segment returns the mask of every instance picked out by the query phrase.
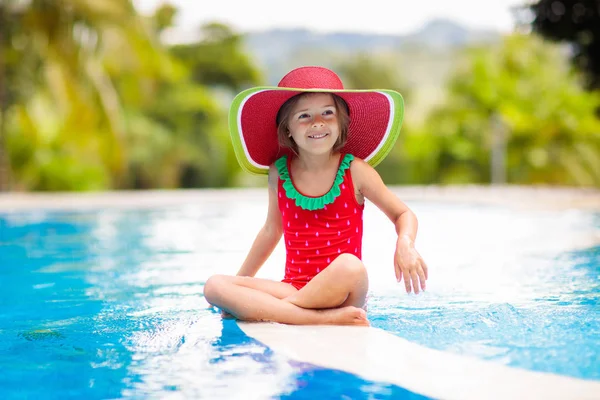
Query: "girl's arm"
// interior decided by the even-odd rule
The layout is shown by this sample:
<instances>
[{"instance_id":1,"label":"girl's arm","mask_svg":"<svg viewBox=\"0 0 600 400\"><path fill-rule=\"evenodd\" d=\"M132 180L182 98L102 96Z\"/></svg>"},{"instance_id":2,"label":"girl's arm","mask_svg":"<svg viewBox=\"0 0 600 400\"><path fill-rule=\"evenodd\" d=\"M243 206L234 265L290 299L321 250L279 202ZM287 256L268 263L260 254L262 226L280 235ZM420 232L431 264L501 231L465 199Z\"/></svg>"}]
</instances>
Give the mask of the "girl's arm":
<instances>
[{"instance_id":1,"label":"girl's arm","mask_svg":"<svg viewBox=\"0 0 600 400\"><path fill-rule=\"evenodd\" d=\"M417 294L420 289L425 290L425 282L428 276L428 268L424 261L414 247L418 228L418 221L416 216L384 183L376 170L363 160L355 158L351 165L351 172L355 188L366 198L375 204L394 223L398 236L394 261L396 276L398 283L404 278L406 290L410 293L411 289Z\"/></svg>"},{"instance_id":2,"label":"girl's arm","mask_svg":"<svg viewBox=\"0 0 600 400\"><path fill-rule=\"evenodd\" d=\"M275 167L271 166L269 170L268 183L268 210L266 222L257 235L246 258L237 274L239 276L249 276L253 277L272 253L281 238L283 231L280 211L278 207L277 195L278 173Z\"/></svg>"}]
</instances>

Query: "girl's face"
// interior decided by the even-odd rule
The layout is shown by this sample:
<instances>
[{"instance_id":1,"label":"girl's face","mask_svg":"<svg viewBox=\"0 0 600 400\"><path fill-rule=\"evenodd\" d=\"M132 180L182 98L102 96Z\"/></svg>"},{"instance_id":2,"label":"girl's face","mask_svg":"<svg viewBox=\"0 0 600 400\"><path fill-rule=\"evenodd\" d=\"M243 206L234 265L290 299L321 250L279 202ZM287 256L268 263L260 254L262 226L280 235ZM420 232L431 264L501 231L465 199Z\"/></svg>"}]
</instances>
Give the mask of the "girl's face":
<instances>
[{"instance_id":1,"label":"girl's face","mask_svg":"<svg viewBox=\"0 0 600 400\"><path fill-rule=\"evenodd\" d=\"M289 135L295 142L299 149L314 154L322 154L329 153L335 144L340 134L337 111L332 95L324 93L316 93L302 96L292 110L288 123L289 131Z\"/></svg>"}]
</instances>

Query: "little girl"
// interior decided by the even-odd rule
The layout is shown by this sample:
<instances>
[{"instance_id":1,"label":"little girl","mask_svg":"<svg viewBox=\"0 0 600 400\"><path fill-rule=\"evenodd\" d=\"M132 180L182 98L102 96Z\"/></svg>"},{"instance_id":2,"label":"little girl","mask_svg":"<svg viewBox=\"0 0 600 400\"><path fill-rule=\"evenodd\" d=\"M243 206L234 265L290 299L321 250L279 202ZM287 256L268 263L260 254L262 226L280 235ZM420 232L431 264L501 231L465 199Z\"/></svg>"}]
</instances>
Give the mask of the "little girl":
<instances>
[{"instance_id":1,"label":"little girl","mask_svg":"<svg viewBox=\"0 0 600 400\"><path fill-rule=\"evenodd\" d=\"M204 287L204 295L209 303L221 309L224 315L247 321L270 321L289 324L369 325L364 308L368 289L368 275L361 258L364 201L368 199L387 215L395 226L398 236L394 257L394 265L397 281L404 280L407 292L424 290L428 272L426 265L414 246L418 224L414 213L387 188L374 168L390 151L398 136L403 116L403 100L399 94L390 90L367 91L344 90L340 79L333 71L320 67L302 67L289 72L276 87L253 88L240 93L233 101L230 113L230 124L232 139L238 160L243 168L252 173L268 173L269 204L266 220L236 276L216 275L209 278ZM286 248L285 278L280 282L254 277L283 236Z\"/></svg>"}]
</instances>

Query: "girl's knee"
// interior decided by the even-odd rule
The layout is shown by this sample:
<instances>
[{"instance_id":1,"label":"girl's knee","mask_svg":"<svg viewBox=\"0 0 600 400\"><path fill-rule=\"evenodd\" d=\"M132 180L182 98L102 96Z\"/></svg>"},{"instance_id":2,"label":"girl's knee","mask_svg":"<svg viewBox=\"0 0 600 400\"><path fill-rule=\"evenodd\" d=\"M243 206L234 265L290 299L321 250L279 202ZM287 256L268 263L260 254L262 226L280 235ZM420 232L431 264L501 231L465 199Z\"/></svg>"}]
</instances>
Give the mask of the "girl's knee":
<instances>
[{"instance_id":1,"label":"girl's knee","mask_svg":"<svg viewBox=\"0 0 600 400\"><path fill-rule=\"evenodd\" d=\"M344 253L337 257L335 261L339 268L343 271L345 275L350 276L357 278L367 278L367 272L365 267L363 263L359 258L352 254L348 253Z\"/></svg>"},{"instance_id":2,"label":"girl's knee","mask_svg":"<svg viewBox=\"0 0 600 400\"><path fill-rule=\"evenodd\" d=\"M218 298L221 291L222 286L227 282L227 276L223 275L213 275L207 280L204 286L204 296L207 301L212 304Z\"/></svg>"}]
</instances>

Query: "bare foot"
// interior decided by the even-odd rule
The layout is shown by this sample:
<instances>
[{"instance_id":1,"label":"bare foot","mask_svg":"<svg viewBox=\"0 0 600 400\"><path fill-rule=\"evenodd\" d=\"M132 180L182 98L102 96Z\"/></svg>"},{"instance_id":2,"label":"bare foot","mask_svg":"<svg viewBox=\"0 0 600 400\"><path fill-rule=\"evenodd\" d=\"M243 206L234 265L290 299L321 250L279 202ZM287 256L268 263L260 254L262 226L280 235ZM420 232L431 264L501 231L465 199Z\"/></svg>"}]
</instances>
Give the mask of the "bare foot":
<instances>
[{"instance_id":1,"label":"bare foot","mask_svg":"<svg viewBox=\"0 0 600 400\"><path fill-rule=\"evenodd\" d=\"M235 319L235 317L231 314L227 312L222 310L221 313L221 317L224 319Z\"/></svg>"},{"instance_id":2,"label":"bare foot","mask_svg":"<svg viewBox=\"0 0 600 400\"><path fill-rule=\"evenodd\" d=\"M370 326L365 310L356 307L350 306L345 307L332 309L323 310L321 311L326 319L326 324L335 325L347 325Z\"/></svg>"}]
</instances>

